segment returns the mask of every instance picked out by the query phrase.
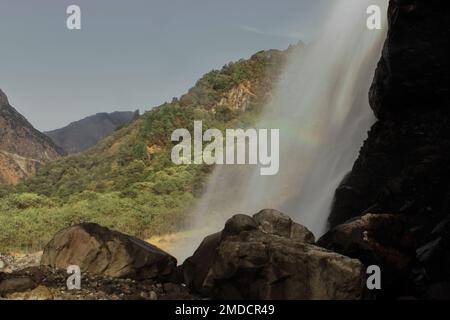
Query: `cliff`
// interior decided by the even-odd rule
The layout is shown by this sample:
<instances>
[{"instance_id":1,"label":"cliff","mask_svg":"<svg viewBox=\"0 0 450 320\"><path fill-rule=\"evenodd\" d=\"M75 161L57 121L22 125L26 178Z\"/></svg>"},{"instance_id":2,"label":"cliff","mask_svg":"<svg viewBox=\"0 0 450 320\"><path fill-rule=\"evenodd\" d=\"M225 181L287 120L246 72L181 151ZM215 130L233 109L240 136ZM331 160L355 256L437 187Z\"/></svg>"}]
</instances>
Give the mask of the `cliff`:
<instances>
[{"instance_id":1,"label":"cliff","mask_svg":"<svg viewBox=\"0 0 450 320\"><path fill-rule=\"evenodd\" d=\"M36 129L19 113L10 105L7 97L0 89L0 183L11 184L15 184L25 177L33 176L36 172L39 166L45 162L59 158L64 152L59 148L47 137Z\"/></svg>"},{"instance_id":2,"label":"cliff","mask_svg":"<svg viewBox=\"0 0 450 320\"><path fill-rule=\"evenodd\" d=\"M450 134L449 73L449 1L390 0L389 9L389 31L369 95L371 106L378 119L377 123L372 127L353 168L337 190L329 222L332 228L338 226L321 240L324 245L360 259L368 264L375 263L382 266L386 272L384 294L391 296L405 295L432 298L450 297L450 215Z\"/></svg>"}]
</instances>

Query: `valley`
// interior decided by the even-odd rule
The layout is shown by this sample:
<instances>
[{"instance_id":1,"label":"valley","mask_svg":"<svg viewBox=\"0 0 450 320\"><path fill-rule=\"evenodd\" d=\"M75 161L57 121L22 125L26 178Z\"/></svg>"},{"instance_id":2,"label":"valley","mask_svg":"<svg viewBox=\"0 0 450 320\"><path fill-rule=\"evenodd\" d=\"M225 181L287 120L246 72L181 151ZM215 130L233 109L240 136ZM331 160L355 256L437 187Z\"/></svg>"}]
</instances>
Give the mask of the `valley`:
<instances>
[{"instance_id":1,"label":"valley","mask_svg":"<svg viewBox=\"0 0 450 320\"><path fill-rule=\"evenodd\" d=\"M388 28L366 25L373 0L338 0L327 3L327 16L308 45L300 43L285 50L262 51L204 74L187 93L142 113L98 114L75 122L57 132L53 139L38 130L10 104L7 95L0 89L0 299L25 300L129 300L446 300L450 299L450 121L448 28L449 2L441 0L375 0L378 6L387 12L380 22ZM222 140L229 130L254 128L280 128L280 173L270 177L261 177L256 166L225 166L194 157L203 151L202 138ZM83 282L75 291L66 283L68 268L75 271L70 276ZM185 309L185 303L178 312L206 314L209 309ZM173 151L185 151L183 157L194 161L173 161ZM184 150L177 148L181 137L190 145ZM265 33L259 29L244 27L247 32ZM171 140L172 132L182 131Z\"/></svg>"},{"instance_id":2,"label":"valley","mask_svg":"<svg viewBox=\"0 0 450 320\"><path fill-rule=\"evenodd\" d=\"M122 128L117 130L90 149L82 153L65 156L61 159L40 166L36 176L21 180L16 186L0 185L0 251L38 251L46 244L52 235L62 228L81 222L94 222L145 239L182 230L189 221L189 213L202 193L202 187L213 167L209 165L174 165L170 158L172 146L169 133L178 128L191 128L195 120L202 120L204 128L217 128L222 131L229 127L244 128L254 124L262 107L270 98L271 89L280 73L291 49L284 51L262 51L248 59L225 65L222 70L215 70L205 75L184 95L149 111Z\"/></svg>"}]
</instances>

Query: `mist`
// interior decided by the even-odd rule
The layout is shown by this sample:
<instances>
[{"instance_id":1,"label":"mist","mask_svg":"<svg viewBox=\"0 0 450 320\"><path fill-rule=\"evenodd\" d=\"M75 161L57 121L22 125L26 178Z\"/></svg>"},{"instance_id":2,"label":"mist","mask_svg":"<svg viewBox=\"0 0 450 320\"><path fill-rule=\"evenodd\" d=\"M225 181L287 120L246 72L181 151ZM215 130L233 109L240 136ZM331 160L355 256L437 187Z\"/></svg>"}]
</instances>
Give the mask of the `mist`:
<instances>
[{"instance_id":1,"label":"mist","mask_svg":"<svg viewBox=\"0 0 450 320\"><path fill-rule=\"evenodd\" d=\"M375 3L386 13L386 1L360 0L341 0L330 2L329 11L317 38L305 48L296 49L292 54L275 90L272 100L264 109L257 128L280 129L280 172L274 176L261 176L259 166L234 166L218 165L209 179L205 193L193 213L192 229L195 235L190 241L182 240L173 252L179 259L183 259L194 250L206 235L220 231L228 218L239 213L252 215L265 208L276 209L288 215L295 221L306 226L318 237L326 231L328 217L336 188L351 168L370 127L375 120L368 104L368 93L386 34L384 30L369 30L366 25L366 8Z\"/></svg>"}]
</instances>

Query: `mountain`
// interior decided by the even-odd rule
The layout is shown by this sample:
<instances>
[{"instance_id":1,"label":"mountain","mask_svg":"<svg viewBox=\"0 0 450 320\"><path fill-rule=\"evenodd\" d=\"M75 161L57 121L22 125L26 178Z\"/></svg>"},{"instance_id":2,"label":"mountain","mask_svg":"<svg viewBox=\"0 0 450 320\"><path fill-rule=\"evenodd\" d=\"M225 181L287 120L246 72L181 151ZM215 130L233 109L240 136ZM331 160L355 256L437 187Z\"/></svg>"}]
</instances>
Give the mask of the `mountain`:
<instances>
[{"instance_id":1,"label":"mountain","mask_svg":"<svg viewBox=\"0 0 450 320\"><path fill-rule=\"evenodd\" d=\"M175 165L171 160L172 141L171 134L175 129L184 128L193 129L194 120L202 120L204 130L211 128L224 129L237 127L242 128L254 125L262 108L271 97L272 88L278 79L289 53L295 47L284 51L274 50L258 52L248 59L227 64L221 69L208 72L184 95L154 108L126 126L117 130L88 150L50 163L40 168L36 176L25 180L12 189L0 189L0 250L20 249L25 246L37 249L49 241L52 234L65 227L82 222L92 222L146 239L151 236L179 230L190 218L188 214L203 190L204 184L213 167L206 165ZM21 227L19 234L15 228L19 222Z\"/></svg>"},{"instance_id":2,"label":"mountain","mask_svg":"<svg viewBox=\"0 0 450 320\"><path fill-rule=\"evenodd\" d=\"M100 113L93 115L72 123L65 127L50 131L44 133L52 139L54 143L64 149L69 154L81 152L90 148L112 133L118 128L127 124L134 119L139 118L139 111L137 110L134 112L124 112Z\"/></svg>"},{"instance_id":3,"label":"mountain","mask_svg":"<svg viewBox=\"0 0 450 320\"><path fill-rule=\"evenodd\" d=\"M7 97L4 92L0 89L0 184L17 184L22 178L33 176L41 165L48 161L57 159L64 153L62 149L58 147L46 136L37 130L19 113L10 105Z\"/></svg>"}]
</instances>

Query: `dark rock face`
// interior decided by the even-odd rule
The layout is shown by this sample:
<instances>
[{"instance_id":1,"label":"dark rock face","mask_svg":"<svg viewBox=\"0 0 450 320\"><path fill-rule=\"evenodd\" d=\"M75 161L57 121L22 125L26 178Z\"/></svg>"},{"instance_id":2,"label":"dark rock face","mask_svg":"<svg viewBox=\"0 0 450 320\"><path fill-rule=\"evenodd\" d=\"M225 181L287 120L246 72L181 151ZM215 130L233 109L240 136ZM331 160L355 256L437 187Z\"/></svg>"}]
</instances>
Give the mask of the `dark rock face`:
<instances>
[{"instance_id":1,"label":"dark rock face","mask_svg":"<svg viewBox=\"0 0 450 320\"><path fill-rule=\"evenodd\" d=\"M350 257L357 258L366 266L375 265L379 266L382 271L382 286L385 290L378 293L378 298L387 297L392 297L392 295L403 293L403 291L391 293L390 288L394 287L404 289L409 287L409 277L408 273L403 271L412 268L415 259L417 243L416 240L420 235L420 231L415 228L408 217L400 214L367 214L362 216L352 219L341 225L335 227L319 239L318 244L325 248ZM407 289L403 294L408 294Z\"/></svg>"},{"instance_id":2,"label":"dark rock face","mask_svg":"<svg viewBox=\"0 0 450 320\"><path fill-rule=\"evenodd\" d=\"M370 102L373 109L378 118L383 119L394 117L403 117L404 113L416 109L420 111L432 111L436 109L447 108L450 102L449 97L449 51L448 47L449 31L448 23L449 19L449 2L444 0L391 0L389 10L389 32L370 92Z\"/></svg>"},{"instance_id":3,"label":"dark rock face","mask_svg":"<svg viewBox=\"0 0 450 320\"><path fill-rule=\"evenodd\" d=\"M414 232L409 227L407 218L400 215L384 214L366 214L366 215L356 218L334 228L319 239L318 244L326 248L346 255L353 256L358 255L366 265L375 264L389 265L400 270L407 266L411 261L411 254L415 254L414 245Z\"/></svg>"},{"instance_id":4,"label":"dark rock face","mask_svg":"<svg viewBox=\"0 0 450 320\"><path fill-rule=\"evenodd\" d=\"M362 266L360 262L313 245L313 236L307 229L292 222L289 218L274 210L264 210L253 217L238 215L228 220L223 231L206 238L192 257L188 258L183 265L185 281L192 290L207 296L222 299L360 299L363 294L364 279Z\"/></svg>"},{"instance_id":5,"label":"dark rock face","mask_svg":"<svg viewBox=\"0 0 450 320\"><path fill-rule=\"evenodd\" d=\"M446 219L439 224L432 230L431 234L426 237L427 241L424 245L417 249L417 258L413 270L413 279L418 291L426 298L431 299L450 299L450 220Z\"/></svg>"},{"instance_id":6,"label":"dark rock face","mask_svg":"<svg viewBox=\"0 0 450 320\"><path fill-rule=\"evenodd\" d=\"M176 267L176 259L165 252L139 239L93 224L81 224L61 231L53 238L45 248L41 261L41 265L65 270L69 265L78 265L82 271L107 276L118 278L146 279L167 277L172 274Z\"/></svg>"},{"instance_id":7,"label":"dark rock face","mask_svg":"<svg viewBox=\"0 0 450 320\"><path fill-rule=\"evenodd\" d=\"M331 215L329 219L332 228L350 219L367 213L378 214L388 213L401 216L403 221L407 220L408 229L414 230L414 241L406 251L406 255L411 261L402 269L401 274L409 278L410 291L405 294L422 295L439 280L439 293L445 286L440 282L450 282L450 277L443 272L437 281L417 269L422 257L434 256L419 253L437 250L445 253L445 240L437 241L440 237L431 233L434 228L447 218L450 211L450 132L449 86L449 40L450 2L441 0L428 1L422 0L391 0L389 8L389 32L370 92L370 104L379 120L371 129L353 169L337 189ZM389 239L388 247L398 248L399 240L388 236L398 231L398 223L386 224L382 229L370 226L375 220L367 223L373 238ZM342 240L333 239L355 221L336 228L323 241L331 248L342 244ZM450 255L448 251L439 258L448 260ZM360 252L348 255L363 259ZM429 248L424 251L418 249L428 244ZM368 247L366 242L362 247Z\"/></svg>"},{"instance_id":8,"label":"dark rock face","mask_svg":"<svg viewBox=\"0 0 450 320\"><path fill-rule=\"evenodd\" d=\"M81 152L90 148L106 137L112 134L116 129L125 125L139 117L139 111L133 112L124 112L102 113L97 114L72 123L65 127L47 132L44 133L51 138L56 144L65 150L69 154Z\"/></svg>"}]
</instances>

